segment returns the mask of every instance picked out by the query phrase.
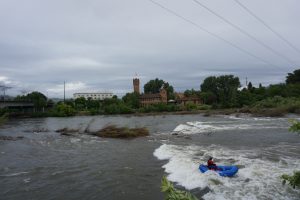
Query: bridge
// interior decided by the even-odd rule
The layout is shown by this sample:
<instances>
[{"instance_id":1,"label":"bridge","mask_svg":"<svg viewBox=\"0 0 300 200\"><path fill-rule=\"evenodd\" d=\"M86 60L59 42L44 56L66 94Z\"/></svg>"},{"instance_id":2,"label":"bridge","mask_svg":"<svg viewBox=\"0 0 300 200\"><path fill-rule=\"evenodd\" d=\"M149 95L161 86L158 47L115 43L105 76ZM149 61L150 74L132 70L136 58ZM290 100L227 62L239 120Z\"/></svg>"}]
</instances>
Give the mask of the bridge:
<instances>
[{"instance_id":1,"label":"bridge","mask_svg":"<svg viewBox=\"0 0 300 200\"><path fill-rule=\"evenodd\" d=\"M0 108L33 108L34 106L35 105L31 102L17 101L0 101Z\"/></svg>"}]
</instances>

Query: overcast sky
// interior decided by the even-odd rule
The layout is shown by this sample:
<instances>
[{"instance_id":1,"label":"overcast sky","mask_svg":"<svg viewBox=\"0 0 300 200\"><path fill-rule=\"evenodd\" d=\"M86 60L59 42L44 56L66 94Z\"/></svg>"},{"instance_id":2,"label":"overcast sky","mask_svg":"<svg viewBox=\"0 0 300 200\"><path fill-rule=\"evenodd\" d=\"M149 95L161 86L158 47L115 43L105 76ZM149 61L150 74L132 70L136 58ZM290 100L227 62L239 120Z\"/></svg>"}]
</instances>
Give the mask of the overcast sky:
<instances>
[{"instance_id":1,"label":"overcast sky","mask_svg":"<svg viewBox=\"0 0 300 200\"><path fill-rule=\"evenodd\" d=\"M6 92L11 95L16 95L22 92L39 91L50 97L63 97L63 82L66 81L67 96L71 97L74 92L93 92L109 91L120 96L125 93L132 91L132 80L136 72L141 80L141 87L148 81L157 77L170 83L177 92L192 88L197 89L206 77L214 75L232 74L239 77L241 82L245 84L245 77L255 85L261 84L266 85L274 83L284 82L287 73L300 68L300 52L283 41L247 12L233 0L198 0L216 13L232 23L248 34L242 33L217 17L192 0L153 0L191 21L188 22L179 17L174 15L148 0L0 0L0 84L14 87ZM300 0L238 0L295 47L300 49ZM237 48L203 31L201 27L237 46ZM256 40L264 43L259 44Z\"/></svg>"}]
</instances>

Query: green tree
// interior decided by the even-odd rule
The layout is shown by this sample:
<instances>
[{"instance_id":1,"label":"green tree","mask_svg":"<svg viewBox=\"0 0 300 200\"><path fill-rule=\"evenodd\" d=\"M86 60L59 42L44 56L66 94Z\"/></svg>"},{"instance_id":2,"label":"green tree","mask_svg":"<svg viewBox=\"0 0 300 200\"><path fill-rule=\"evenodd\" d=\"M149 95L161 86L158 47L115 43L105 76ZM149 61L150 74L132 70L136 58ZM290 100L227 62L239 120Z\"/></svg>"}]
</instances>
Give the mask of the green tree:
<instances>
[{"instance_id":1,"label":"green tree","mask_svg":"<svg viewBox=\"0 0 300 200\"><path fill-rule=\"evenodd\" d=\"M154 93L159 93L161 88L163 87L167 92L168 99L174 99L174 90L173 86L172 86L167 82L166 82L163 80L156 78L156 79L148 81L144 86L144 91L146 94L149 93L156 94Z\"/></svg>"},{"instance_id":2,"label":"green tree","mask_svg":"<svg viewBox=\"0 0 300 200\"><path fill-rule=\"evenodd\" d=\"M251 90L252 95L254 99L254 101L260 101L266 98L267 98L266 89L267 88L263 87L260 83L260 86L258 88L254 88L252 92Z\"/></svg>"},{"instance_id":3,"label":"green tree","mask_svg":"<svg viewBox=\"0 0 300 200\"><path fill-rule=\"evenodd\" d=\"M241 107L247 105L247 106L250 105L255 102L254 97L254 96L250 91L245 89L246 90L238 91L237 96L237 103L239 107Z\"/></svg>"},{"instance_id":4,"label":"green tree","mask_svg":"<svg viewBox=\"0 0 300 200\"><path fill-rule=\"evenodd\" d=\"M184 91L184 95L187 97L200 97L200 91L197 91L192 88L191 90L186 90Z\"/></svg>"},{"instance_id":5,"label":"green tree","mask_svg":"<svg viewBox=\"0 0 300 200\"><path fill-rule=\"evenodd\" d=\"M234 77L233 75L224 75L217 77L213 76L206 78L201 85L201 92L210 92L214 94L217 98L217 103L221 104L223 108L224 107L232 107L236 106L237 102L237 90L240 86L240 82L238 77Z\"/></svg>"},{"instance_id":6,"label":"green tree","mask_svg":"<svg viewBox=\"0 0 300 200\"><path fill-rule=\"evenodd\" d=\"M250 81L247 86L248 90L250 90L250 92L253 88L252 83Z\"/></svg>"},{"instance_id":7,"label":"green tree","mask_svg":"<svg viewBox=\"0 0 300 200\"><path fill-rule=\"evenodd\" d=\"M104 106L104 112L107 114L119 114L120 112L120 107L116 104L112 104Z\"/></svg>"},{"instance_id":8,"label":"green tree","mask_svg":"<svg viewBox=\"0 0 300 200\"><path fill-rule=\"evenodd\" d=\"M87 109L92 110L99 110L100 106L100 101L98 100L93 100L92 98L88 98L87 102L86 100L86 105Z\"/></svg>"},{"instance_id":9,"label":"green tree","mask_svg":"<svg viewBox=\"0 0 300 200\"><path fill-rule=\"evenodd\" d=\"M218 81L217 77L213 76L212 76L205 78L205 79L201 85L200 88L202 93L203 92L210 92L217 96L218 90Z\"/></svg>"},{"instance_id":10,"label":"green tree","mask_svg":"<svg viewBox=\"0 0 300 200\"><path fill-rule=\"evenodd\" d=\"M73 107L64 103L58 103L55 107L53 111L52 112L53 116L62 117L73 116L75 114L75 110L72 108Z\"/></svg>"},{"instance_id":11,"label":"green tree","mask_svg":"<svg viewBox=\"0 0 300 200\"><path fill-rule=\"evenodd\" d=\"M217 102L217 96L212 92L200 92L200 94L199 95L204 104L209 104L209 105L213 104Z\"/></svg>"},{"instance_id":12,"label":"green tree","mask_svg":"<svg viewBox=\"0 0 300 200\"><path fill-rule=\"evenodd\" d=\"M149 93L159 93L159 92L162 87L164 83L164 81L157 78L156 79L148 81L144 86L144 91L146 94Z\"/></svg>"},{"instance_id":13,"label":"green tree","mask_svg":"<svg viewBox=\"0 0 300 200\"><path fill-rule=\"evenodd\" d=\"M286 84L299 84L300 82L300 69L295 70L293 73L288 73L287 77L286 78Z\"/></svg>"},{"instance_id":14,"label":"green tree","mask_svg":"<svg viewBox=\"0 0 300 200\"><path fill-rule=\"evenodd\" d=\"M167 96L168 100L171 99L175 99L174 90L173 86L172 86L167 82L165 82L164 85L164 87L162 88L166 89L167 92Z\"/></svg>"},{"instance_id":15,"label":"green tree","mask_svg":"<svg viewBox=\"0 0 300 200\"><path fill-rule=\"evenodd\" d=\"M122 97L122 99L125 103L126 105L130 106L130 107L135 109L139 108L140 102L139 98L139 94L134 92L132 93L126 93L126 95Z\"/></svg>"},{"instance_id":16,"label":"green tree","mask_svg":"<svg viewBox=\"0 0 300 200\"><path fill-rule=\"evenodd\" d=\"M300 84L288 84L286 87L288 94L289 97L300 97Z\"/></svg>"},{"instance_id":17,"label":"green tree","mask_svg":"<svg viewBox=\"0 0 300 200\"><path fill-rule=\"evenodd\" d=\"M81 98L76 98L74 102L75 102L75 108L81 110L81 109L85 109L86 107L86 99L83 97L79 97Z\"/></svg>"},{"instance_id":18,"label":"green tree","mask_svg":"<svg viewBox=\"0 0 300 200\"><path fill-rule=\"evenodd\" d=\"M271 85L268 87L266 92L268 97L272 97L276 96L287 97L289 96L287 88L287 85L282 83L281 84L277 84Z\"/></svg>"},{"instance_id":19,"label":"green tree","mask_svg":"<svg viewBox=\"0 0 300 200\"><path fill-rule=\"evenodd\" d=\"M66 99L64 103L67 105L71 106L73 109L75 107L74 102L74 100L72 99Z\"/></svg>"},{"instance_id":20,"label":"green tree","mask_svg":"<svg viewBox=\"0 0 300 200\"><path fill-rule=\"evenodd\" d=\"M35 111L44 111L44 109L47 105L47 97L43 94L39 92L35 91L31 93L30 93L25 96L18 96L14 99L17 100L24 101L28 101L33 102Z\"/></svg>"},{"instance_id":21,"label":"green tree","mask_svg":"<svg viewBox=\"0 0 300 200\"><path fill-rule=\"evenodd\" d=\"M107 98L103 100L103 106L105 107L109 105L115 104L119 104L123 102L116 96L116 97L111 98Z\"/></svg>"}]
</instances>

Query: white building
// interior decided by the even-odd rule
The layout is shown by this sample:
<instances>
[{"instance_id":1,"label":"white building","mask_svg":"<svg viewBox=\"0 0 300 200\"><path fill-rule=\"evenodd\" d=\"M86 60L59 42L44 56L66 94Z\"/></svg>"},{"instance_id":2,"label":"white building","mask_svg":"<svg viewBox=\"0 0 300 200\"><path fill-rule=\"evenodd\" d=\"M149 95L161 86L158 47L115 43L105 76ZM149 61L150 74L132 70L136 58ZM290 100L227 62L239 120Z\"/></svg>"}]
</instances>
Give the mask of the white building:
<instances>
[{"instance_id":1,"label":"white building","mask_svg":"<svg viewBox=\"0 0 300 200\"><path fill-rule=\"evenodd\" d=\"M107 92L103 92L101 93L74 93L73 95L74 99L80 98L81 97L85 97L83 98L88 99L90 98L94 100L103 100L108 98L112 98L113 97L113 93Z\"/></svg>"}]
</instances>

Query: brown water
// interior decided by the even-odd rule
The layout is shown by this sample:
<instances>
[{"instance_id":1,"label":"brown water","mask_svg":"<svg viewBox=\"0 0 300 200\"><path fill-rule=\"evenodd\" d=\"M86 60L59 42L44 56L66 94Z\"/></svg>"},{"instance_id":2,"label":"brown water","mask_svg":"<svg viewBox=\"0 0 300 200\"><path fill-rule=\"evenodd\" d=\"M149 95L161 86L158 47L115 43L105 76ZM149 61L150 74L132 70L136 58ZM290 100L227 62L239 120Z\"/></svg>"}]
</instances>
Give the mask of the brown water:
<instances>
[{"instance_id":1,"label":"brown water","mask_svg":"<svg viewBox=\"0 0 300 200\"><path fill-rule=\"evenodd\" d=\"M143 117L123 116L105 116L33 119L11 120L1 128L0 135L11 136L24 136L24 139L15 141L0 141L0 199L35 199L39 200L62 199L122 199L126 200L139 199L163 199L163 195L160 191L160 178L165 174L180 187L191 188L193 193L202 198L207 199L293 199L299 198L299 192L281 186L280 174L292 172L296 168L300 169L300 136L287 132L288 118L260 118L220 116L210 117L204 117L200 115L168 115L166 116L147 116ZM150 131L150 136L131 140L111 139L104 139L82 134L70 137L61 135L54 130L66 127L83 130L89 126L90 130L97 130L108 124L132 127L139 127L146 126ZM198 169L199 163L204 163L208 155L213 155L218 163L239 165L240 169L236 177L230 179L217 176L216 174L201 174ZM212 179L218 180L222 184L213 184Z\"/></svg>"}]
</instances>

